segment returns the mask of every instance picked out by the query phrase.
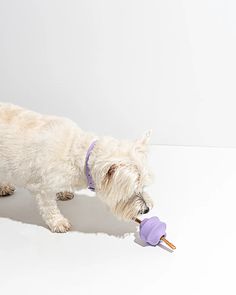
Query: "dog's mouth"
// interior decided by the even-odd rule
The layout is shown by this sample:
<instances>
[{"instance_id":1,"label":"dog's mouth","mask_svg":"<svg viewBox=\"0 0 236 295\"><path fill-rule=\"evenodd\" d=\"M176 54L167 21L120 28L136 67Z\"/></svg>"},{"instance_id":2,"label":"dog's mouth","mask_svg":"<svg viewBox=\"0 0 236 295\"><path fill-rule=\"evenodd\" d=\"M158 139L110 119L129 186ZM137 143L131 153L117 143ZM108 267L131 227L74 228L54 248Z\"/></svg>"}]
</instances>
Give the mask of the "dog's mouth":
<instances>
[{"instance_id":1,"label":"dog's mouth","mask_svg":"<svg viewBox=\"0 0 236 295\"><path fill-rule=\"evenodd\" d=\"M146 214L149 212L150 208L149 206L141 194L135 194L126 202L122 201L118 202L115 208L114 212L117 216L118 217L125 220L131 220L135 218L140 215Z\"/></svg>"}]
</instances>

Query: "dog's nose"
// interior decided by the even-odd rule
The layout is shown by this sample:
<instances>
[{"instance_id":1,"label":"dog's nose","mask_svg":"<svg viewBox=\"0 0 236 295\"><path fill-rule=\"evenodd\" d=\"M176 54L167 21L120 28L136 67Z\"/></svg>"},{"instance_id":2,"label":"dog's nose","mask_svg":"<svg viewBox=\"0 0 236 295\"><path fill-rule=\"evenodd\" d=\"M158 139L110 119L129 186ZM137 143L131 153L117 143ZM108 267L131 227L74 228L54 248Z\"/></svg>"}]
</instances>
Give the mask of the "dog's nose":
<instances>
[{"instance_id":1,"label":"dog's nose","mask_svg":"<svg viewBox=\"0 0 236 295\"><path fill-rule=\"evenodd\" d=\"M149 207L147 207L143 210L143 214L145 214L149 212Z\"/></svg>"}]
</instances>

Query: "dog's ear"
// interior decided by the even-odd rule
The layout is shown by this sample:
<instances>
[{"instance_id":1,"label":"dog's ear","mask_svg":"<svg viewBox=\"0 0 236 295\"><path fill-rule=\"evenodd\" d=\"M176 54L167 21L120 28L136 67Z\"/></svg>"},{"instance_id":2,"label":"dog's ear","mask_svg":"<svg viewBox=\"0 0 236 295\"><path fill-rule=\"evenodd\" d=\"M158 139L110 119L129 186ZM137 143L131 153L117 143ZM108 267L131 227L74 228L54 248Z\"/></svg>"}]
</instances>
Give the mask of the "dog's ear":
<instances>
[{"instance_id":1,"label":"dog's ear","mask_svg":"<svg viewBox=\"0 0 236 295\"><path fill-rule=\"evenodd\" d=\"M115 172L118 166L117 164L112 164L109 169L107 173L107 176L108 180L111 179Z\"/></svg>"},{"instance_id":2,"label":"dog's ear","mask_svg":"<svg viewBox=\"0 0 236 295\"><path fill-rule=\"evenodd\" d=\"M147 147L150 140L151 134L152 134L152 130L149 130L145 132L142 137L141 137L134 142L134 150L136 153L140 153L145 154L147 153Z\"/></svg>"},{"instance_id":3,"label":"dog's ear","mask_svg":"<svg viewBox=\"0 0 236 295\"><path fill-rule=\"evenodd\" d=\"M147 145L149 143L152 132L151 128L150 130L147 130L140 138L135 141L136 144L143 145Z\"/></svg>"},{"instance_id":4,"label":"dog's ear","mask_svg":"<svg viewBox=\"0 0 236 295\"><path fill-rule=\"evenodd\" d=\"M109 183L111 180L114 174L118 167L118 164L115 164L115 163L111 165L108 169L105 176L104 181L105 183Z\"/></svg>"}]
</instances>

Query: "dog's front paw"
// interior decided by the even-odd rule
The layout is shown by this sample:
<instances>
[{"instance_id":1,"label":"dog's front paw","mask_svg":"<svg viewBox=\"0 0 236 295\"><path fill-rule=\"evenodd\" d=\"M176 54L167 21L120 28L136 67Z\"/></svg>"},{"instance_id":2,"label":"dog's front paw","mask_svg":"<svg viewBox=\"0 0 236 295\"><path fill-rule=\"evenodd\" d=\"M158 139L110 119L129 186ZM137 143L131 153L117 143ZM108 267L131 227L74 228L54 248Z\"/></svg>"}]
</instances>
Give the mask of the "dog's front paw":
<instances>
[{"instance_id":1,"label":"dog's front paw","mask_svg":"<svg viewBox=\"0 0 236 295\"><path fill-rule=\"evenodd\" d=\"M51 223L50 225L49 223L49 226L52 232L60 233L64 233L68 231L69 229L70 231L71 226L70 222L65 218L63 218L56 220L57 221Z\"/></svg>"},{"instance_id":2,"label":"dog's front paw","mask_svg":"<svg viewBox=\"0 0 236 295\"><path fill-rule=\"evenodd\" d=\"M9 196L13 194L15 190L14 186L10 185L0 185L0 196Z\"/></svg>"},{"instance_id":3,"label":"dog's front paw","mask_svg":"<svg viewBox=\"0 0 236 295\"><path fill-rule=\"evenodd\" d=\"M74 194L71 192L66 191L64 192L60 192L56 194L57 198L57 200L63 201L70 200L74 198Z\"/></svg>"}]
</instances>

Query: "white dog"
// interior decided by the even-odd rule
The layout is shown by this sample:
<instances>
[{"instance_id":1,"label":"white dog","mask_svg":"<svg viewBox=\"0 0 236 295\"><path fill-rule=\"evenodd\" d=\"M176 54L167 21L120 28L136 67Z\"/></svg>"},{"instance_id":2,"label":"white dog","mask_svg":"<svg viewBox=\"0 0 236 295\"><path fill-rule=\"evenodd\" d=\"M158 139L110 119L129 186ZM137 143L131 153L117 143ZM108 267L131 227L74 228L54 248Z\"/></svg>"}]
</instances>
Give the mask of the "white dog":
<instances>
[{"instance_id":1,"label":"white dog","mask_svg":"<svg viewBox=\"0 0 236 295\"><path fill-rule=\"evenodd\" d=\"M39 207L40 213L46 223L53 232L65 232L71 228L70 223L61 213L57 205L57 199L64 200L73 199L73 191L89 187L95 191L98 197L107 204L111 211L119 218L125 220L130 220L141 214L147 213L152 206L152 202L148 195L143 191L144 187L150 183L150 174L146 164L147 145L151 132L146 133L141 139L132 142L120 141L110 137L99 137L81 130L75 123L68 119L59 117L42 115L11 104L0 103L0 195L4 196L14 194L14 186L24 187L34 195Z\"/></svg>"}]
</instances>

